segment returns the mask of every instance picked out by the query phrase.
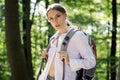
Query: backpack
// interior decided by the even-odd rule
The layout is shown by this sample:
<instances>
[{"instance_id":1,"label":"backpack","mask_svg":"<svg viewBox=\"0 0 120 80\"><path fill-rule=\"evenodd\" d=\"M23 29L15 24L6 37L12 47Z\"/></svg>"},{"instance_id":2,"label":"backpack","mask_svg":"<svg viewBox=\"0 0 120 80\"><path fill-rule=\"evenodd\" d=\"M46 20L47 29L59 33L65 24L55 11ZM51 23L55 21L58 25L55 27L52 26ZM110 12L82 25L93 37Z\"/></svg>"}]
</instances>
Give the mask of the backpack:
<instances>
[{"instance_id":1,"label":"backpack","mask_svg":"<svg viewBox=\"0 0 120 80\"><path fill-rule=\"evenodd\" d=\"M96 65L96 66L92 68L87 70L85 69L81 69L77 71L76 70L77 75L76 80L92 80L93 79L96 68L97 64ZM66 51L70 40L74 34L75 32L80 31L82 30L78 29L74 29L74 28L70 30L65 37L62 44L61 49L61 50ZM87 34L84 32L83 33L87 36L90 47L91 46L93 53L95 56L96 59L97 57L97 55L96 46L93 39Z\"/></svg>"}]
</instances>

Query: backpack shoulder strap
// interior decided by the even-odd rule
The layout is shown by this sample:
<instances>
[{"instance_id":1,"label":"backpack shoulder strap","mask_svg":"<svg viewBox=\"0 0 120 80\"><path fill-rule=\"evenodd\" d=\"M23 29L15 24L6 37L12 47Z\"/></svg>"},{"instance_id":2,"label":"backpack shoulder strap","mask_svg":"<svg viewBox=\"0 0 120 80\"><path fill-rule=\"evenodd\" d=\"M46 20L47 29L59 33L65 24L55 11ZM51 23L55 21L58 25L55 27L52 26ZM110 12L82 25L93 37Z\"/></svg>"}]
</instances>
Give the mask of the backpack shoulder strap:
<instances>
[{"instance_id":1,"label":"backpack shoulder strap","mask_svg":"<svg viewBox=\"0 0 120 80\"><path fill-rule=\"evenodd\" d=\"M76 31L79 31L79 29L74 29L74 28L70 30L66 35L61 46L61 49L62 51L66 51L70 40Z\"/></svg>"},{"instance_id":2,"label":"backpack shoulder strap","mask_svg":"<svg viewBox=\"0 0 120 80\"><path fill-rule=\"evenodd\" d=\"M66 51L70 40L74 34L76 32L74 28L72 29L68 32L63 40L63 42L61 46L61 51ZM63 75L62 80L64 80L65 70L65 64L63 59Z\"/></svg>"}]
</instances>

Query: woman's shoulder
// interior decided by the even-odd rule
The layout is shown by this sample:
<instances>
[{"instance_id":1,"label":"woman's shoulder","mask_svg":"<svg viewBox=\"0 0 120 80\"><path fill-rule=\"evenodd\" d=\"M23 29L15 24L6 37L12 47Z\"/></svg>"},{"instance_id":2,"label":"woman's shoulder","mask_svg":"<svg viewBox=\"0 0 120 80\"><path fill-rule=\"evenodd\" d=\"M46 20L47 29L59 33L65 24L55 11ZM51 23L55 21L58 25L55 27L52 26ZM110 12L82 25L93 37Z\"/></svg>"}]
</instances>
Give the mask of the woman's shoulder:
<instances>
[{"instance_id":1,"label":"woman's shoulder","mask_svg":"<svg viewBox=\"0 0 120 80\"><path fill-rule=\"evenodd\" d=\"M74 31L82 32L83 31L81 27L72 25L71 27L70 25L71 29L74 29Z\"/></svg>"},{"instance_id":2,"label":"woman's shoulder","mask_svg":"<svg viewBox=\"0 0 120 80\"><path fill-rule=\"evenodd\" d=\"M83 31L81 27L75 27L73 28L75 32L76 37L77 36L83 35L84 32Z\"/></svg>"},{"instance_id":3,"label":"woman's shoulder","mask_svg":"<svg viewBox=\"0 0 120 80\"><path fill-rule=\"evenodd\" d=\"M79 39L77 40L82 39L80 40L86 39L86 35L85 35L83 30L79 28L74 28L73 27L74 31L73 39Z\"/></svg>"}]
</instances>

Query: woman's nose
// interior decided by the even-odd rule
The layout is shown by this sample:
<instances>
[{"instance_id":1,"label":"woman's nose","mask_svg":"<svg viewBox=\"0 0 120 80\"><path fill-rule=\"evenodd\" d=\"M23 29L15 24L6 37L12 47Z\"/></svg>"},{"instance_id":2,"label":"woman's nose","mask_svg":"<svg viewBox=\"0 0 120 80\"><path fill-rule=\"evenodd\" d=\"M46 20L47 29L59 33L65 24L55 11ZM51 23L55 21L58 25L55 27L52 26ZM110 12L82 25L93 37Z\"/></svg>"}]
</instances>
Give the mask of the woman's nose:
<instances>
[{"instance_id":1,"label":"woman's nose","mask_svg":"<svg viewBox=\"0 0 120 80\"><path fill-rule=\"evenodd\" d=\"M56 18L54 19L56 23L58 23L58 19Z\"/></svg>"}]
</instances>

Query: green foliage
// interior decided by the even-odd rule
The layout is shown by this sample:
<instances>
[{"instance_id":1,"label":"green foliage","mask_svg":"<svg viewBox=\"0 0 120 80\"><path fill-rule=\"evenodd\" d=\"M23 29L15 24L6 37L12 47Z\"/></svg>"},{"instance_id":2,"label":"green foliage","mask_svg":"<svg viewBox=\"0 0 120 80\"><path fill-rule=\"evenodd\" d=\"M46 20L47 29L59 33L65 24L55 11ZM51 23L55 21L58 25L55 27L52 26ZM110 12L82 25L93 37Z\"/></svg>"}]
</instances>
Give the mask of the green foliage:
<instances>
[{"instance_id":1,"label":"green foliage","mask_svg":"<svg viewBox=\"0 0 120 80\"><path fill-rule=\"evenodd\" d=\"M66 8L68 13L68 17L71 22L75 25L79 26L80 27L85 31L91 35L95 41L97 48L97 59L98 57L97 63L98 61L97 71L95 75L95 80L108 80L106 79L107 75L107 71L110 71L111 67L109 65L110 57L111 39L112 21L111 7L112 9L111 1L113 0L60 0L63 5L65 5ZM34 71L34 77L36 78L37 73L38 73L41 61L41 56L42 50L46 48L48 44L49 40L49 39L53 34L55 31L52 27L47 21L44 15L45 13L45 2L46 1L42 0L38 3L37 3L34 17L33 24L31 30L31 42L32 56L32 60ZM10 72L10 68L7 57L6 45L5 38L5 21L4 8L5 10L4 4L4 0L0 0L0 80L10 80L11 73ZM118 0L117 1L117 13L118 21L117 19L118 25L117 32L118 30L117 39L117 49L116 56L119 57L120 39L120 18L119 20L120 14L120 1ZM21 1L23 0L20 0L19 6L20 18L21 38L22 36L22 19L23 15L22 10L22 5ZM32 17L34 9L35 1L33 0L31 2L31 13L30 18ZM53 0L49 0L51 4L52 3L54 2ZM117 70L117 66L112 66L115 67Z\"/></svg>"},{"instance_id":2,"label":"green foliage","mask_svg":"<svg viewBox=\"0 0 120 80\"><path fill-rule=\"evenodd\" d=\"M7 57L6 47L5 42L6 44L5 37L5 19L4 15L5 17L4 12L4 8L5 10L4 4L4 0L0 0L0 80L10 80L10 74L11 76L10 69L10 68Z\"/></svg>"},{"instance_id":3,"label":"green foliage","mask_svg":"<svg viewBox=\"0 0 120 80\"><path fill-rule=\"evenodd\" d=\"M111 0L61 0L61 4L63 4L66 8L68 13L68 17L70 21L75 25L76 25L82 28L83 30L90 34L93 38L94 39L97 47L97 53L99 53L97 55L98 61L97 71L95 75L95 80L106 80L108 75L107 72L109 72L111 67L107 65L109 65L109 62L111 58L110 58L110 48L111 48L111 30L112 30L112 15L111 15L111 8L112 8L112 5L111 5ZM39 52L37 52L37 48L33 48L35 52L36 51L36 53L34 52L37 55L34 55L34 58L36 58L36 61L34 61L35 62L35 65L35 70L39 70L38 64L40 66L40 60L42 59L40 58L41 53L40 53L43 50L43 48L41 47L42 45L44 45L44 49L46 46L48 42L46 42L46 44L42 44L45 43L44 41L44 39L47 39L48 40L50 36L54 33L54 30L53 29L49 29L52 28L48 23L46 23L46 20L44 18L42 18L43 17L42 14L39 15L39 17L37 16L35 17L36 20L35 25L38 25L39 22L39 26L43 25L42 22L44 22L45 21L44 26L46 26L47 27L47 30L46 31L48 30L48 32L52 32L52 33L44 33L44 30L41 30L43 27L40 27L41 28L39 34L35 33L37 30L35 30L35 32L31 33L37 36L36 37L37 37L41 35L41 37L40 38L38 38L39 42L41 41L41 43L38 43L39 44L39 47L40 49L39 49ZM35 40L33 40L34 43L37 40L37 38L33 37ZM50 3L53 3L53 0L50 0ZM118 48L117 48L117 56L119 52L118 52ZM47 38L42 38L45 37L45 35L47 35ZM43 37L42 35L45 34ZM36 71L36 74L38 71ZM37 65L37 67L35 65ZM119 11L118 11L119 14ZM120 15L117 15L120 16ZM39 55L38 54L39 53Z\"/></svg>"}]
</instances>

